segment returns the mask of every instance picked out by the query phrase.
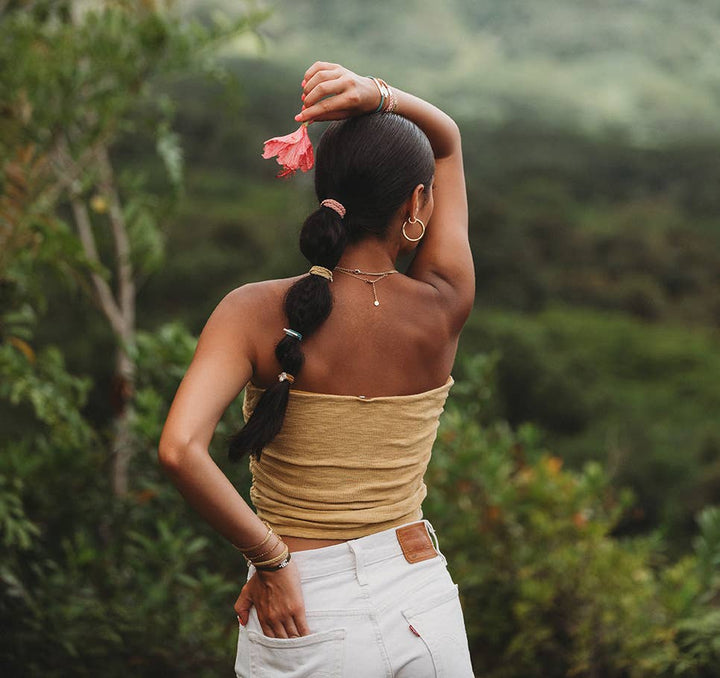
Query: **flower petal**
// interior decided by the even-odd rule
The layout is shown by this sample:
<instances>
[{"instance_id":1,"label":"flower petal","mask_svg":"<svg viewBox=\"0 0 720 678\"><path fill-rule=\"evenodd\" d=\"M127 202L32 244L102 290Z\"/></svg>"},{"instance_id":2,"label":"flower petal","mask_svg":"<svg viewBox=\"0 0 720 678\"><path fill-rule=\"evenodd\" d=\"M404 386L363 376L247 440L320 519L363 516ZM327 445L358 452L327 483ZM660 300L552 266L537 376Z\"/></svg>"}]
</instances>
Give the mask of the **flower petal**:
<instances>
[{"instance_id":1,"label":"flower petal","mask_svg":"<svg viewBox=\"0 0 720 678\"><path fill-rule=\"evenodd\" d=\"M312 168L314 163L314 155L306 124L302 124L295 132L284 136L271 138L264 143L264 151L262 157L267 159L277 156L277 162L283 166L283 171L277 176L288 176L298 169L304 172Z\"/></svg>"}]
</instances>

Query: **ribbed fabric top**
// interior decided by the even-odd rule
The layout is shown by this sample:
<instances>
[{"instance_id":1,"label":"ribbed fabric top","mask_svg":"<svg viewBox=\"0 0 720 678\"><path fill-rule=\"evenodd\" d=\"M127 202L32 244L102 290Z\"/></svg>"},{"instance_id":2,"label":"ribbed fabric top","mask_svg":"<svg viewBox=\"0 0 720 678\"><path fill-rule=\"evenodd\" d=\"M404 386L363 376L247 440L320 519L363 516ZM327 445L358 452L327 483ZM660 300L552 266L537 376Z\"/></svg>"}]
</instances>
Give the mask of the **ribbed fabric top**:
<instances>
[{"instance_id":1,"label":"ribbed fabric top","mask_svg":"<svg viewBox=\"0 0 720 678\"><path fill-rule=\"evenodd\" d=\"M453 381L451 376L443 386L419 394L365 398L357 396L323 394L291 389L286 415L281 431L263 451L259 461L251 456L250 467L253 478L250 495L259 516L281 535L311 538L346 539L356 538L422 518L421 504L427 492L423 479L429 461L441 414ZM248 419L263 391L250 383L246 386L243 414Z\"/></svg>"}]
</instances>

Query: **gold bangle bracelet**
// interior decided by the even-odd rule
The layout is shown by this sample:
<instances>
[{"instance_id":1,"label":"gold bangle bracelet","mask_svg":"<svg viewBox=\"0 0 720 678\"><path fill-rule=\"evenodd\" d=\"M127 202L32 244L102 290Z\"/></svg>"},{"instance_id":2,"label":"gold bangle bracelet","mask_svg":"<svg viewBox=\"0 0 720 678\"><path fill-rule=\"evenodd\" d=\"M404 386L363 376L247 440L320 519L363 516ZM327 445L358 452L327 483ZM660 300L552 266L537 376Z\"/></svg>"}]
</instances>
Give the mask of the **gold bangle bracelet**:
<instances>
[{"instance_id":1,"label":"gold bangle bracelet","mask_svg":"<svg viewBox=\"0 0 720 678\"><path fill-rule=\"evenodd\" d=\"M251 561L254 566L259 567L265 567L274 565L279 563L286 559L289 553L289 548L286 544L285 547L280 555L277 556L265 561L253 562Z\"/></svg>"},{"instance_id":2,"label":"gold bangle bracelet","mask_svg":"<svg viewBox=\"0 0 720 678\"><path fill-rule=\"evenodd\" d=\"M283 544L282 540L279 536L275 535L276 541L270 547L259 553L255 553L251 555L243 553L243 557L249 562L252 562L253 559L259 559L272 553L279 545Z\"/></svg>"}]
</instances>

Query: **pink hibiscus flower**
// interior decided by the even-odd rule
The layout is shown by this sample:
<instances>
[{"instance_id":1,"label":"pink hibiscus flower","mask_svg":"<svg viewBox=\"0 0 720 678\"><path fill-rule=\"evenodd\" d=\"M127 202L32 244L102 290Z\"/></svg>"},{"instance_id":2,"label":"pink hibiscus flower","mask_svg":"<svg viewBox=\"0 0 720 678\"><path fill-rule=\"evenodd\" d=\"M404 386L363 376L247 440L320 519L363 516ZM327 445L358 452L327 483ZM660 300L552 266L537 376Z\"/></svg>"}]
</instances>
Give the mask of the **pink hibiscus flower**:
<instances>
[{"instance_id":1,"label":"pink hibiscus flower","mask_svg":"<svg viewBox=\"0 0 720 678\"><path fill-rule=\"evenodd\" d=\"M276 176L283 177L293 174L298 169L305 172L313 168L314 160L313 148L307 130L307 123L303 123L296 132L280 137L272 138L264 142L264 151L262 157L268 159L277 156L277 161L284 169Z\"/></svg>"}]
</instances>

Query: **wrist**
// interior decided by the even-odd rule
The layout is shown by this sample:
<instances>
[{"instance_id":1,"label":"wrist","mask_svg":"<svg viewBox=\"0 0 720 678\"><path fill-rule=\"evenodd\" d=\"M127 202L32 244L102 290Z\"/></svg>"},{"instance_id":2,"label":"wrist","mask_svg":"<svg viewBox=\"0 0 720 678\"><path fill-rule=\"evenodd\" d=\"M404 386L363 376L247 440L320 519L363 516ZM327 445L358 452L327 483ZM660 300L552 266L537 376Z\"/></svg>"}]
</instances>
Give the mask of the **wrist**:
<instances>
[{"instance_id":1,"label":"wrist","mask_svg":"<svg viewBox=\"0 0 720 678\"><path fill-rule=\"evenodd\" d=\"M286 568L290 564L292 555L286 546L285 549L279 557L272 560L272 564L263 565L257 564L253 564L257 572L263 574L267 573L274 574Z\"/></svg>"},{"instance_id":2,"label":"wrist","mask_svg":"<svg viewBox=\"0 0 720 678\"><path fill-rule=\"evenodd\" d=\"M390 113L395 112L398 104L397 92L391 87L383 79L372 76L366 76L373 84L377 93L377 97L375 98L376 106L371 112L376 113Z\"/></svg>"}]
</instances>

